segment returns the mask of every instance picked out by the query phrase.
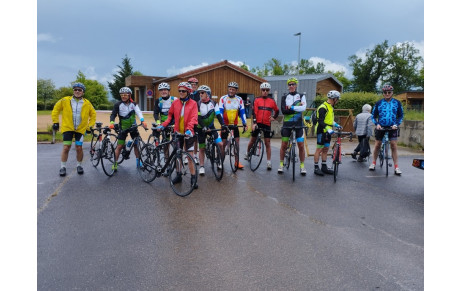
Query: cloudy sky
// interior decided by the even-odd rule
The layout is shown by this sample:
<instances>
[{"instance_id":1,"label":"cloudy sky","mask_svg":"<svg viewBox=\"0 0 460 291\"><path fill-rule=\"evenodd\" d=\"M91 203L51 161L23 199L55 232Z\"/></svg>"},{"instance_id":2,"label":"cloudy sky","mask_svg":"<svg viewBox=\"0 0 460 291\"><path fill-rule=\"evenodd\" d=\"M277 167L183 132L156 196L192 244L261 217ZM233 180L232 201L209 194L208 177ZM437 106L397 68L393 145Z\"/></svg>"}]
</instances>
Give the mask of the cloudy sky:
<instances>
[{"instance_id":1,"label":"cloudy sky","mask_svg":"<svg viewBox=\"0 0 460 291\"><path fill-rule=\"evenodd\" d=\"M340 0L318 1L293 0L288 2L271 0L261 1L240 0L232 1L209 1L199 0L191 1L123 0L73 1L50 0L37 2L37 78L52 79L57 87L69 85L80 69L89 79L95 79L105 84L110 81L125 54L130 58L135 69L146 75L169 76L202 66L225 60L240 64L245 63L251 68L261 66L273 57L279 59L284 63L297 63L300 37L293 35L301 31L300 57L315 62L323 62L328 70L342 70L351 78L348 57L355 54L361 54L385 40L391 45L400 42L411 41L424 55L424 0L392 0L384 1L362 0Z\"/></svg>"}]
</instances>

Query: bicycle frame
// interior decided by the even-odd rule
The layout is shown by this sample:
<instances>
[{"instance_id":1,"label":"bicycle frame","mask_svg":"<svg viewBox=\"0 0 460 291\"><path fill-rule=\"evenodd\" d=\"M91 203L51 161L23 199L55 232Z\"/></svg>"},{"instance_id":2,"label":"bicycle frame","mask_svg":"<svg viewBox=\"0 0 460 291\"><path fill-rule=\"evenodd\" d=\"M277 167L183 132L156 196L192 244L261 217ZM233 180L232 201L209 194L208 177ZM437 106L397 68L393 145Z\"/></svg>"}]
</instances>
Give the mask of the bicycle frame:
<instances>
[{"instance_id":1,"label":"bicycle frame","mask_svg":"<svg viewBox=\"0 0 460 291\"><path fill-rule=\"evenodd\" d=\"M352 132L343 132L339 130L340 131L336 132L337 137L332 148L332 163L334 171L333 176L334 174L334 182L336 182L338 173L339 165L341 164L342 160L342 151L341 147L342 141L342 136L350 135L350 139L348 140L352 141Z\"/></svg>"}]
</instances>

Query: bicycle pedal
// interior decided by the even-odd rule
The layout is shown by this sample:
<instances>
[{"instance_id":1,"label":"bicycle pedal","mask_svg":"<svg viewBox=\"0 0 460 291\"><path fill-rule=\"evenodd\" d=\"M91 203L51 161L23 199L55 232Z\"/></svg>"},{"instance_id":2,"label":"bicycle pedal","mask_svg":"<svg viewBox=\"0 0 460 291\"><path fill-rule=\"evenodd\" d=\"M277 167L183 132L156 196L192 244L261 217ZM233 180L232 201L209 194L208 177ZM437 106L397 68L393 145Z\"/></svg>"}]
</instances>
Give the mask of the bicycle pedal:
<instances>
[{"instance_id":1,"label":"bicycle pedal","mask_svg":"<svg viewBox=\"0 0 460 291\"><path fill-rule=\"evenodd\" d=\"M391 167L394 166L390 163L388 164L390 168Z\"/></svg>"}]
</instances>

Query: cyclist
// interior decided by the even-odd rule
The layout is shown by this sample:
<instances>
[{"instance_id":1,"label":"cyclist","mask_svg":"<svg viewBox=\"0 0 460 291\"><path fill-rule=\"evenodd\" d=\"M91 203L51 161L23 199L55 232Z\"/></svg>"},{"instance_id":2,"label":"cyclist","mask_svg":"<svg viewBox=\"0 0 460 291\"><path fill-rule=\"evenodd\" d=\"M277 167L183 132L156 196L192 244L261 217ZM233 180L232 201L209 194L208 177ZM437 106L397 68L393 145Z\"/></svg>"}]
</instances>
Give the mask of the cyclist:
<instances>
[{"instance_id":1,"label":"cyclist","mask_svg":"<svg viewBox=\"0 0 460 291\"><path fill-rule=\"evenodd\" d=\"M334 126L340 129L342 127L334 121L334 115L333 108L338 102L340 98L340 93L335 90L330 90L327 95L328 100L321 104L316 111L318 121L315 129L317 134L317 147L314 156L314 173L323 177L324 173L329 174L333 174L333 170L328 168L326 162L327 158L327 154L330 144L331 136L334 132L332 128ZM318 165L320 154L322 161L321 170Z\"/></svg>"},{"instance_id":2,"label":"cyclist","mask_svg":"<svg viewBox=\"0 0 460 291\"><path fill-rule=\"evenodd\" d=\"M188 136L187 138L181 137L179 139L179 147L184 149L184 144L187 152L192 153L194 148L194 129L198 122L198 116L197 103L191 98L192 86L187 82L181 82L178 86L179 98L173 102L168 114L168 118L156 128L160 130L169 125L174 118L175 122L174 131ZM191 183L195 184L195 188L198 188L197 179L197 175L192 164L190 164L189 167L191 174ZM178 173L176 177L171 181L175 184L182 181L182 176Z\"/></svg>"},{"instance_id":3,"label":"cyclist","mask_svg":"<svg viewBox=\"0 0 460 291\"><path fill-rule=\"evenodd\" d=\"M401 175L402 173L398 166L397 144L397 140L399 133L398 127L402 122L404 116L402 104L399 100L393 98L393 87L389 84L385 84L382 89L383 94L383 98L376 103L372 111L372 122L376 125L375 136L375 144L373 156L373 163L369 166L369 170L374 171L379 150L381 146L383 137L386 132L381 127L391 127L388 135L389 137L392 156L394 163L395 175Z\"/></svg>"},{"instance_id":4,"label":"cyclist","mask_svg":"<svg viewBox=\"0 0 460 291\"><path fill-rule=\"evenodd\" d=\"M284 116L283 122L283 126L281 130L282 141L280 151L280 166L277 173L281 174L284 172L284 158L288 143L292 130L284 127L299 126L303 126L302 112L306 110L306 99L305 95L300 95L297 91L298 80L293 77L287 80L287 82L289 93L282 96L281 103L281 110ZM299 153L301 174L306 176L306 170L304 165L305 157L305 153L303 132L302 128L296 129L296 136Z\"/></svg>"},{"instance_id":5,"label":"cyclist","mask_svg":"<svg viewBox=\"0 0 460 291\"><path fill-rule=\"evenodd\" d=\"M372 106L368 104L364 104L362 108L362 113L358 114L354 120L353 125L355 132L358 137L358 144L354 151L351 155L353 159L357 159L358 162L362 162L369 154L370 150L369 141L371 135L372 137L372 132L373 124L371 116ZM359 153L359 157L357 158L358 153Z\"/></svg>"},{"instance_id":6,"label":"cyclist","mask_svg":"<svg viewBox=\"0 0 460 291\"><path fill-rule=\"evenodd\" d=\"M219 104L219 110L223 115L225 125L238 125L238 116L240 117L245 131L247 130L246 118L244 106L244 103L241 97L236 95L239 87L237 83L232 81L228 85L228 94L221 97ZM227 138L229 133L226 131L222 133L222 138L225 150ZM235 128L234 133L234 137L239 147L239 130ZM242 170L244 167L240 162L235 166Z\"/></svg>"},{"instance_id":7,"label":"cyclist","mask_svg":"<svg viewBox=\"0 0 460 291\"><path fill-rule=\"evenodd\" d=\"M198 103L200 100L200 95L197 89L198 87L198 79L194 77L188 79L188 84L189 82L192 87L192 93L190 94L192 99L196 102ZM197 165L199 164L197 156L198 144L198 136L196 135L192 138L194 138L194 150L193 154L194 160ZM195 127L195 132L197 131L197 127Z\"/></svg>"},{"instance_id":8,"label":"cyclist","mask_svg":"<svg viewBox=\"0 0 460 291\"><path fill-rule=\"evenodd\" d=\"M245 155L245 159L248 159L248 153L250 149L253 145L255 141L260 130L264 130L264 139L267 155L267 170L272 170L271 159L271 148L270 144L271 138L270 134L271 128L271 122L277 118L279 114L279 109L276 103L273 99L268 97L271 87L270 83L265 82L260 85L261 95L254 100L253 109L253 118L252 133L251 138L248 145L246 154Z\"/></svg>"},{"instance_id":9,"label":"cyclist","mask_svg":"<svg viewBox=\"0 0 460 291\"><path fill-rule=\"evenodd\" d=\"M131 99L132 93L131 89L128 87L122 87L119 91L120 96L121 100L116 103L113 108L110 118L110 124L109 126L112 130L114 127L114 123L115 119L118 115L120 127L121 130L118 136L117 146L115 150L115 160L117 161L121 151L124 145L127 136L127 132L121 132L127 129L136 124L136 115L140 120L144 128L147 129L147 125L144 121L143 115L138 105ZM140 167L139 160L139 151L138 146L135 142L134 147L134 151L136 158L136 167ZM133 140L139 135L137 128L129 134ZM116 172L118 165L116 161L112 167Z\"/></svg>"},{"instance_id":10,"label":"cyclist","mask_svg":"<svg viewBox=\"0 0 460 291\"><path fill-rule=\"evenodd\" d=\"M83 155L82 144L83 146L84 135L92 132L88 129L94 125L96 120L96 112L90 101L82 97L86 90L84 84L78 82L72 85L73 91L73 96L64 97L56 103L52 111L53 130L59 130L59 115L62 110L62 121L63 147L61 155L61 167L59 172L60 176L66 176L66 165L73 138L75 137L75 143L77 163L77 174L83 174L84 172L82 165Z\"/></svg>"},{"instance_id":11,"label":"cyclist","mask_svg":"<svg viewBox=\"0 0 460 291\"><path fill-rule=\"evenodd\" d=\"M160 98L156 99L154 109L153 116L156 121L157 125L161 124L163 122L167 119L169 111L173 101L178 98L170 95L170 84L163 82L158 85L158 89L160 93ZM159 138L160 134L158 131L154 131L153 135ZM169 148L167 146L165 149L165 157L168 157L168 152ZM166 133L166 137L169 138L169 132L170 134L169 128ZM174 125L174 120L170 123Z\"/></svg>"},{"instance_id":12,"label":"cyclist","mask_svg":"<svg viewBox=\"0 0 460 291\"><path fill-rule=\"evenodd\" d=\"M205 174L205 169L204 167L206 132L209 129L215 129L214 122L216 116L221 126L224 124L223 118L215 101L211 99L211 88L205 85L201 85L198 89L199 94L201 99L197 102L198 112L198 122L197 131L199 146L199 159L200 165L199 172L200 176ZM221 153L223 153L223 145L222 140L218 132L213 132L214 139L216 144L220 147Z\"/></svg>"}]
</instances>

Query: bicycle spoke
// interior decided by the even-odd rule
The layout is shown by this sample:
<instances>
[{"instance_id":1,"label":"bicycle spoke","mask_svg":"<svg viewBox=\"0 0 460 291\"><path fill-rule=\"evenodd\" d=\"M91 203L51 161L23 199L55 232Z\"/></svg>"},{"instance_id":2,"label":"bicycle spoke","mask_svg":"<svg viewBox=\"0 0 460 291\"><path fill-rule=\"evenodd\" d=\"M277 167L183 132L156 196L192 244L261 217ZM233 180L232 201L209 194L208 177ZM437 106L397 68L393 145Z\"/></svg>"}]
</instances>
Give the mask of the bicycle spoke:
<instances>
[{"instance_id":1,"label":"bicycle spoke","mask_svg":"<svg viewBox=\"0 0 460 291\"><path fill-rule=\"evenodd\" d=\"M176 154L172 161L170 176L169 174L170 185L174 192L179 196L187 196L193 191L194 187L196 181L192 181L192 167L196 178L197 178L196 164L194 162L190 154L183 152L180 154ZM184 158L188 159L188 163L186 166L184 163Z\"/></svg>"},{"instance_id":2,"label":"bicycle spoke","mask_svg":"<svg viewBox=\"0 0 460 291\"><path fill-rule=\"evenodd\" d=\"M249 161L251 170L253 171L257 170L260 165L263 158L264 150L264 146L263 141L259 138L258 138L253 145L250 151L248 159Z\"/></svg>"}]
</instances>

